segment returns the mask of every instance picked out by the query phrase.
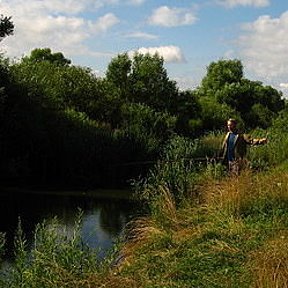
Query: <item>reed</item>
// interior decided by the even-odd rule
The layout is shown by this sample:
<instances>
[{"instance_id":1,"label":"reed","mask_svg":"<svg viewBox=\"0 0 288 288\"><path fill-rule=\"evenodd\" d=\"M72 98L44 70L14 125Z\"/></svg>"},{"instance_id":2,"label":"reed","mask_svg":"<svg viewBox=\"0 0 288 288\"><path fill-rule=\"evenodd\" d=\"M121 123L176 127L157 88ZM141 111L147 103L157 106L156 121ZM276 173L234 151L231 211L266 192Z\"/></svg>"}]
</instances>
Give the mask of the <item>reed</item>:
<instances>
[{"instance_id":1,"label":"reed","mask_svg":"<svg viewBox=\"0 0 288 288\"><path fill-rule=\"evenodd\" d=\"M213 179L206 179L206 183L202 189L204 189L204 201L209 209L216 210L226 215L233 215L236 217L247 217L250 215L273 214L276 210L288 207L288 177L285 170L281 171L271 169L269 173L259 173L255 174L252 170L246 170L238 177L225 178L218 181L213 181Z\"/></svg>"},{"instance_id":2,"label":"reed","mask_svg":"<svg viewBox=\"0 0 288 288\"><path fill-rule=\"evenodd\" d=\"M33 244L28 245L22 230L20 221L16 232L15 241L15 258L13 263L8 267L1 271L1 287L21 288L27 287L31 288L42 287L52 288L61 287L90 287L88 282L86 286L84 284L89 275L99 273L99 262L97 256L97 252L90 249L82 244L80 234L80 217L75 224L75 229L64 231L63 230L58 219L55 218L50 221L45 221L37 226L35 231Z\"/></svg>"}]
</instances>

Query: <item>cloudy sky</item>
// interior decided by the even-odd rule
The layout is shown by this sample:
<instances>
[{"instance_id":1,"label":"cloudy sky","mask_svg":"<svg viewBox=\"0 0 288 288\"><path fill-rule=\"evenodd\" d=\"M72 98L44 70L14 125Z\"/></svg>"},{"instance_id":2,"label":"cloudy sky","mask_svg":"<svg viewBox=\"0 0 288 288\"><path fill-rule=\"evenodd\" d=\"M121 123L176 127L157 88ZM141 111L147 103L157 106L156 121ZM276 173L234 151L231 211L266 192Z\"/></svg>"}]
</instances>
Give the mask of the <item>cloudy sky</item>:
<instances>
[{"instance_id":1,"label":"cloudy sky","mask_svg":"<svg viewBox=\"0 0 288 288\"><path fill-rule=\"evenodd\" d=\"M7 56L19 59L35 48L49 47L54 52L61 52L75 64L92 68L99 76L104 75L111 58L120 53L138 51L145 53L158 51L164 58L169 77L176 80L180 88L187 89L197 87L206 72L206 68L211 62L221 59L240 59L243 63L245 76L252 80L259 80L280 90L288 97L288 0L148 0L0 0L0 14L11 16L15 26L15 35L6 38L0 44L1 51L5 51Z\"/></svg>"}]
</instances>

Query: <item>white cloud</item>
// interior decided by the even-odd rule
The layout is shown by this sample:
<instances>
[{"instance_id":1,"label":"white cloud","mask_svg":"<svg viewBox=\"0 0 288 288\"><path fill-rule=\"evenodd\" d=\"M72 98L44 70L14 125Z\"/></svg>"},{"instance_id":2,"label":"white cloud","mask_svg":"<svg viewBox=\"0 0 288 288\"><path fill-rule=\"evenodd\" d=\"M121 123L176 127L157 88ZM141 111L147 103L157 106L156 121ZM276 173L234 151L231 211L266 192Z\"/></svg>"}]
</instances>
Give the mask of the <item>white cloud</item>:
<instances>
[{"instance_id":1,"label":"white cloud","mask_svg":"<svg viewBox=\"0 0 288 288\"><path fill-rule=\"evenodd\" d=\"M280 83L279 86L279 91L280 89L283 93L283 95L287 100L288 96L288 83Z\"/></svg>"},{"instance_id":2,"label":"white cloud","mask_svg":"<svg viewBox=\"0 0 288 288\"><path fill-rule=\"evenodd\" d=\"M149 54L154 55L157 53L161 56L162 56L165 61L168 62L181 62L185 61L183 54L180 48L176 46L170 45L170 46L150 47L146 48L144 47L140 48L136 51L131 51L129 54L131 55L136 52L142 54Z\"/></svg>"},{"instance_id":3,"label":"white cloud","mask_svg":"<svg viewBox=\"0 0 288 288\"><path fill-rule=\"evenodd\" d=\"M181 77L172 77L173 80L176 81L177 84L180 89L184 91L189 89L192 90L196 88L199 84L199 80L197 80L191 77L179 76Z\"/></svg>"},{"instance_id":4,"label":"white cloud","mask_svg":"<svg viewBox=\"0 0 288 288\"><path fill-rule=\"evenodd\" d=\"M48 13L57 14L62 13L66 15L73 14L77 14L86 11L96 10L106 5L118 4L119 0L66 0L28 0L24 1L20 0L1 0L1 14L3 9L5 11L9 10L11 15L37 15L43 13L47 14Z\"/></svg>"},{"instance_id":5,"label":"white cloud","mask_svg":"<svg viewBox=\"0 0 288 288\"><path fill-rule=\"evenodd\" d=\"M118 23L119 19L113 14L109 13L93 21L82 18L79 13L87 11L88 9L93 10L105 5L118 3L118 0L84 0L80 1L76 0L29 0L25 1L19 0L1 0L1 14L11 16L15 26L14 36L5 38L1 45L1 49L5 51L9 57L20 57L29 52L35 48L48 47L54 50L60 51L68 55L81 55L84 50L86 54L95 55L99 55L91 51L84 45L84 41L88 40L97 34L104 33L110 28Z\"/></svg>"},{"instance_id":6,"label":"white cloud","mask_svg":"<svg viewBox=\"0 0 288 288\"><path fill-rule=\"evenodd\" d=\"M139 32L134 32L126 35L126 38L138 38L146 40L153 40L158 39L158 36L156 35L143 32L137 31Z\"/></svg>"},{"instance_id":7,"label":"white cloud","mask_svg":"<svg viewBox=\"0 0 288 288\"><path fill-rule=\"evenodd\" d=\"M232 49L228 50L224 53L224 59L229 59L236 58L235 53L236 52Z\"/></svg>"},{"instance_id":8,"label":"white cloud","mask_svg":"<svg viewBox=\"0 0 288 288\"><path fill-rule=\"evenodd\" d=\"M288 83L280 83L279 87L280 85L280 88L288 89Z\"/></svg>"},{"instance_id":9,"label":"white cloud","mask_svg":"<svg viewBox=\"0 0 288 288\"><path fill-rule=\"evenodd\" d=\"M278 86L281 82L285 83L288 78L288 59L287 55L288 39L288 10L278 18L273 18L267 15L259 17L254 23L247 24L243 27L245 32L239 39L238 43L240 50L240 55L246 68L267 81L271 83L278 81Z\"/></svg>"},{"instance_id":10,"label":"white cloud","mask_svg":"<svg viewBox=\"0 0 288 288\"><path fill-rule=\"evenodd\" d=\"M128 3L134 5L140 5L144 3L146 1L144 0L129 0Z\"/></svg>"},{"instance_id":11,"label":"white cloud","mask_svg":"<svg viewBox=\"0 0 288 288\"><path fill-rule=\"evenodd\" d=\"M167 6L163 6L154 10L152 15L150 16L148 20L149 24L154 25L168 27L173 27L185 25L190 25L196 22L197 19L194 12L190 9L178 8L170 8Z\"/></svg>"},{"instance_id":12,"label":"white cloud","mask_svg":"<svg viewBox=\"0 0 288 288\"><path fill-rule=\"evenodd\" d=\"M89 25L91 29L94 33L98 33L107 31L107 30L115 25L121 21L112 13L109 13L99 18L95 23L89 22Z\"/></svg>"},{"instance_id":13,"label":"white cloud","mask_svg":"<svg viewBox=\"0 0 288 288\"><path fill-rule=\"evenodd\" d=\"M226 6L224 7L232 8L238 6L247 6L262 7L269 6L270 2L270 0L218 0L217 2L220 4Z\"/></svg>"}]
</instances>

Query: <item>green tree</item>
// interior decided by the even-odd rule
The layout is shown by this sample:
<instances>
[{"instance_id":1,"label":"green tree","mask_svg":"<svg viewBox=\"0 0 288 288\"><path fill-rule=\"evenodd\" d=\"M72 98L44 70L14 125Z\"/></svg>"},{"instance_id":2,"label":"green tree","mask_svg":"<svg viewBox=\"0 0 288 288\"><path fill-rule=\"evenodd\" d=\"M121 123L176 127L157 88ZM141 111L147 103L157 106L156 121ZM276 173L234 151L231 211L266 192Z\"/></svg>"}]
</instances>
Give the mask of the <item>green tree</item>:
<instances>
[{"instance_id":1,"label":"green tree","mask_svg":"<svg viewBox=\"0 0 288 288\"><path fill-rule=\"evenodd\" d=\"M58 66L67 66L71 64L71 60L68 59L64 57L64 56L61 52L57 52L53 53L52 52L50 48L37 48L33 50L32 50L30 54L30 56L24 57L23 61L38 62L47 61L54 64Z\"/></svg>"},{"instance_id":2,"label":"green tree","mask_svg":"<svg viewBox=\"0 0 288 288\"><path fill-rule=\"evenodd\" d=\"M166 110L170 112L174 105L177 100L178 93L178 89L176 85L176 82L169 79L167 71L164 67L164 59L157 54L152 55L148 54L145 55L136 53L133 58L132 71L130 75L131 90L131 94L133 98L133 101L149 105L150 106L159 111Z\"/></svg>"},{"instance_id":3,"label":"green tree","mask_svg":"<svg viewBox=\"0 0 288 288\"><path fill-rule=\"evenodd\" d=\"M129 81L129 77L131 72L131 68L132 62L127 53L123 53L125 54L120 54L114 58L113 58L109 64L107 69L106 76L107 81L113 85L118 91L121 97L122 98L126 100L130 98L129 94L129 90L128 90L130 85Z\"/></svg>"},{"instance_id":4,"label":"green tree","mask_svg":"<svg viewBox=\"0 0 288 288\"><path fill-rule=\"evenodd\" d=\"M168 74L164 66L164 59L157 54L152 55L135 53L131 59L127 53L119 55L112 60L108 67L106 74L106 78L109 89L105 94L110 95L114 95L112 99L117 100L120 107L129 103L137 103L149 107L154 111L164 113L168 113L176 119L175 131L180 134L191 136L195 135L196 130L199 130L199 119L201 112L201 108L196 94L191 91L179 91L176 85L176 82L169 79ZM127 114L122 112L126 109L121 108L122 116L118 117L125 121ZM115 108L115 104L111 106Z\"/></svg>"},{"instance_id":5,"label":"green tree","mask_svg":"<svg viewBox=\"0 0 288 288\"><path fill-rule=\"evenodd\" d=\"M263 128L267 128L268 123L272 123L272 119L277 116L277 113L284 108L284 104L281 92L278 91L270 86L264 86L260 81L254 81L244 78L243 73L243 67L241 61L237 60L219 60L221 61L211 63L207 69L207 74L203 79L201 84L197 92L200 97L208 97L221 104L227 105L237 112L244 122L247 128L255 128L258 126ZM264 120L264 110L267 112ZM257 113L254 116L253 113Z\"/></svg>"},{"instance_id":6,"label":"green tree","mask_svg":"<svg viewBox=\"0 0 288 288\"><path fill-rule=\"evenodd\" d=\"M234 59L236 60L220 60L217 62L212 62L207 68L207 74L203 79L201 84L201 88L204 94L211 96L210 93L213 95L216 91L223 88L225 84L239 83L243 77L243 66L240 60Z\"/></svg>"},{"instance_id":7,"label":"green tree","mask_svg":"<svg viewBox=\"0 0 288 288\"><path fill-rule=\"evenodd\" d=\"M0 18L0 41L7 36L12 35L14 31L14 25L12 21L11 20L12 17L3 16L1 13Z\"/></svg>"},{"instance_id":8,"label":"green tree","mask_svg":"<svg viewBox=\"0 0 288 288\"><path fill-rule=\"evenodd\" d=\"M201 111L202 111L201 116L201 127L202 133L205 132L213 130L221 130L226 124L227 119L232 118L230 117L237 118L240 122L242 121L236 111L226 104L224 103L222 104L218 102L214 99L209 97L201 97L200 99Z\"/></svg>"},{"instance_id":9,"label":"green tree","mask_svg":"<svg viewBox=\"0 0 288 288\"><path fill-rule=\"evenodd\" d=\"M122 105L122 115L123 119L122 128L129 136L134 138L138 141L139 145L144 145L148 151L155 151L159 152L162 144L171 136L175 128L176 121L176 117L172 116L166 112L159 112L148 106L143 104L133 103L129 104Z\"/></svg>"},{"instance_id":10,"label":"green tree","mask_svg":"<svg viewBox=\"0 0 288 288\"><path fill-rule=\"evenodd\" d=\"M255 103L251 108L251 110L247 117L248 118L250 123L253 123L255 127L260 127L266 129L272 125L273 118L275 118L275 113L273 112L265 106L259 103Z\"/></svg>"},{"instance_id":11,"label":"green tree","mask_svg":"<svg viewBox=\"0 0 288 288\"><path fill-rule=\"evenodd\" d=\"M183 135L192 137L198 135L200 131L201 125L201 119L202 108L198 98L197 94L192 91L187 90L185 91L181 91L178 93L177 100L170 110L171 114L177 117L176 129L177 133Z\"/></svg>"},{"instance_id":12,"label":"green tree","mask_svg":"<svg viewBox=\"0 0 288 288\"><path fill-rule=\"evenodd\" d=\"M90 69L84 67L80 67L72 65L58 65L58 62L43 60L35 60L36 58L33 56L23 59L20 63L13 66L14 76L21 83L26 86L30 93L30 97L31 97L42 106L51 107L54 109L63 110L69 108L79 112L84 112L88 115L94 115L95 102L102 96L101 83L92 72Z\"/></svg>"},{"instance_id":13,"label":"green tree","mask_svg":"<svg viewBox=\"0 0 288 288\"><path fill-rule=\"evenodd\" d=\"M111 83L119 92L120 97L130 102L145 104L152 107L158 111L162 111L166 110L170 112L174 107L175 103L177 103L178 89L176 86L176 82L169 79L166 69L164 67L164 59L157 54L153 55L147 54L145 55L137 53L135 53L131 60L126 52L114 58L108 66L106 77L107 81Z\"/></svg>"}]
</instances>

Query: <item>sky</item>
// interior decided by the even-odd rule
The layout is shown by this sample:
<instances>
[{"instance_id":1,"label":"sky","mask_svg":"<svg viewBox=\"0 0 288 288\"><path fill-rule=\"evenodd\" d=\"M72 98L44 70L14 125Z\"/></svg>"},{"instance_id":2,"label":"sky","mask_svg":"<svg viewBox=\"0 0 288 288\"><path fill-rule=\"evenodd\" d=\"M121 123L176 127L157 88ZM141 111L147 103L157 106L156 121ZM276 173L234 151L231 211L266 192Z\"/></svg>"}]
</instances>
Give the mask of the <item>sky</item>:
<instances>
[{"instance_id":1,"label":"sky","mask_svg":"<svg viewBox=\"0 0 288 288\"><path fill-rule=\"evenodd\" d=\"M207 66L212 62L224 59L241 59L244 69L244 75L247 79L262 81L264 85L270 85L283 92L284 97L288 97L288 0L142 0L0 0L0 14L12 17L15 27L14 35L5 38L0 44L0 51L10 58L17 60L26 55L36 48L51 48L52 52L62 52L66 58L71 59L73 64L91 68L100 77L104 76L111 59L119 54L127 52L130 56L137 51L141 53L153 53L158 52L164 59L169 78L176 81L180 89L195 89L206 74Z\"/></svg>"}]
</instances>

